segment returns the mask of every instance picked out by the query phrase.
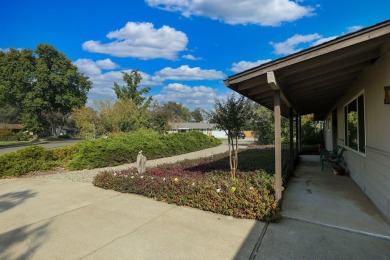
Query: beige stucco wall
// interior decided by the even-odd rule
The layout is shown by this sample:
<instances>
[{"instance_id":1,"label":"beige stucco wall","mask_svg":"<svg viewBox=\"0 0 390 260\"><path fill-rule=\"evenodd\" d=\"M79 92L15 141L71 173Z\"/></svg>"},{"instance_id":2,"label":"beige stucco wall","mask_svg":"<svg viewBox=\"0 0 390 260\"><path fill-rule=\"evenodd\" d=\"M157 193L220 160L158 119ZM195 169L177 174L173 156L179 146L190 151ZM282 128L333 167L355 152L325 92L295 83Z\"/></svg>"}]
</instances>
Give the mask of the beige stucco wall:
<instances>
[{"instance_id":1,"label":"beige stucco wall","mask_svg":"<svg viewBox=\"0 0 390 260\"><path fill-rule=\"evenodd\" d=\"M385 54L372 65L351 88L347 95L340 99L336 106L337 110L338 140L338 144L344 146L344 106L354 98L364 92L365 100L366 154L361 154L347 147L347 151L344 156L345 163L349 173L354 180L390 221L390 105L384 105L384 86L390 86L390 50L388 49ZM326 131L325 136L325 141L327 148L330 148L332 141L332 136L331 132ZM331 110L328 116L331 117Z\"/></svg>"}]
</instances>

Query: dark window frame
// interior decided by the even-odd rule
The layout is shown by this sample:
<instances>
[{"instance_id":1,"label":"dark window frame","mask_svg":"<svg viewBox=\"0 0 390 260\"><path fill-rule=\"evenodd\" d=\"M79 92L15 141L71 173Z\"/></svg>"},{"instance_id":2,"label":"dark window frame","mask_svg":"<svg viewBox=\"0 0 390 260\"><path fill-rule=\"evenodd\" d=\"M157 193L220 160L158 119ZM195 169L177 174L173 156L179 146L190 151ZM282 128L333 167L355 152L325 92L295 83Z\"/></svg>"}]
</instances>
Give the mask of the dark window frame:
<instances>
[{"instance_id":1,"label":"dark window frame","mask_svg":"<svg viewBox=\"0 0 390 260\"><path fill-rule=\"evenodd\" d=\"M365 97L364 92L362 92L348 102L344 107L344 145L352 150L365 155L366 139L366 131L365 108Z\"/></svg>"}]
</instances>

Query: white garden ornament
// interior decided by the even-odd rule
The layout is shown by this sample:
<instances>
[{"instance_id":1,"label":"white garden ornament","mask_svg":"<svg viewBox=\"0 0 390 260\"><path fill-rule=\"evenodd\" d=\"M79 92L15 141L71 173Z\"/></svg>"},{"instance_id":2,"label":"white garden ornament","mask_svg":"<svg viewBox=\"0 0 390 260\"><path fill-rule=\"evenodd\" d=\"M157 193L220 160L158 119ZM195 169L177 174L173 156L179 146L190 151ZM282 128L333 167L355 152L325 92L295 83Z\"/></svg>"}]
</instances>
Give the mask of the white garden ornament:
<instances>
[{"instance_id":1,"label":"white garden ornament","mask_svg":"<svg viewBox=\"0 0 390 260\"><path fill-rule=\"evenodd\" d=\"M143 174L146 170L146 161L147 161L146 157L142 154L142 150L138 153L137 158L137 169L139 174Z\"/></svg>"}]
</instances>

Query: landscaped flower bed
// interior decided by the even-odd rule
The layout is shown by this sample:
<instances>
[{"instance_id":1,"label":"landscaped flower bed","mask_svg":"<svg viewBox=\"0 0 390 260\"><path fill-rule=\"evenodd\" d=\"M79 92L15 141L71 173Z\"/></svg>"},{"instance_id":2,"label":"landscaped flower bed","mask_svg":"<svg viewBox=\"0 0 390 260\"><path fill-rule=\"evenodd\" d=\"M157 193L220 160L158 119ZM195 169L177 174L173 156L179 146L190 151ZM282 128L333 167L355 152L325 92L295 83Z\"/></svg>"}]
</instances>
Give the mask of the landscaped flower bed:
<instances>
[{"instance_id":1,"label":"landscaped flower bed","mask_svg":"<svg viewBox=\"0 0 390 260\"><path fill-rule=\"evenodd\" d=\"M183 205L230 216L268 221L277 221L280 217L280 208L274 196L273 153L273 149L247 149L240 152L240 159L238 177L234 180L230 178L228 158L227 154L219 155L204 159L188 160L173 164L167 164L151 168L141 175L137 173L135 168L116 172L106 171L99 173L95 178L94 185L102 188L115 190L121 192L138 194L158 200L179 205Z\"/></svg>"}]
</instances>

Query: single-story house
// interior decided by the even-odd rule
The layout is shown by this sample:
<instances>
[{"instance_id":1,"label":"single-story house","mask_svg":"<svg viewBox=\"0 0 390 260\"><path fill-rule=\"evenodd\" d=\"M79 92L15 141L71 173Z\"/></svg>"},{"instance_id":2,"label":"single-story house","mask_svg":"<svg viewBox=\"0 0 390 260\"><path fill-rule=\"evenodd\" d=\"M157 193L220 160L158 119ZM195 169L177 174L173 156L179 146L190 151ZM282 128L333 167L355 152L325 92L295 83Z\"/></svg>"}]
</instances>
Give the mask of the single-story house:
<instances>
[{"instance_id":1,"label":"single-story house","mask_svg":"<svg viewBox=\"0 0 390 260\"><path fill-rule=\"evenodd\" d=\"M200 123L194 122L183 122L181 123L169 123L170 129L168 132L169 133L185 132L198 131L203 133L209 136L213 136L217 138L227 138L225 131L218 129L217 130L216 124L210 123L204 123L198 122Z\"/></svg>"},{"instance_id":2,"label":"single-story house","mask_svg":"<svg viewBox=\"0 0 390 260\"><path fill-rule=\"evenodd\" d=\"M0 123L0 130L3 129L8 129L14 132L17 132L22 130L23 128L24 127L20 124L14 124Z\"/></svg>"},{"instance_id":3,"label":"single-story house","mask_svg":"<svg viewBox=\"0 0 390 260\"><path fill-rule=\"evenodd\" d=\"M345 165L351 177L383 213L390 220L390 60L390 20L388 20L307 49L253 68L229 77L224 82L226 86L235 91L274 111L275 115L275 152L276 158L275 167L277 188L281 185L279 178L281 156L280 145L280 116L290 118L290 137L292 150L299 150L299 143L294 147L294 135L300 140L299 133L300 115L304 115L314 113L316 119L325 121L325 133L324 138L326 149L330 150L335 149L337 145L345 147L346 151L343 155ZM294 118L298 128L293 126Z\"/></svg>"},{"instance_id":4,"label":"single-story house","mask_svg":"<svg viewBox=\"0 0 390 260\"><path fill-rule=\"evenodd\" d=\"M211 131L217 126L214 124L205 123L199 122L182 122L178 123L169 123L170 130L167 132L184 132L199 131L204 133L205 134L211 134Z\"/></svg>"}]
</instances>

